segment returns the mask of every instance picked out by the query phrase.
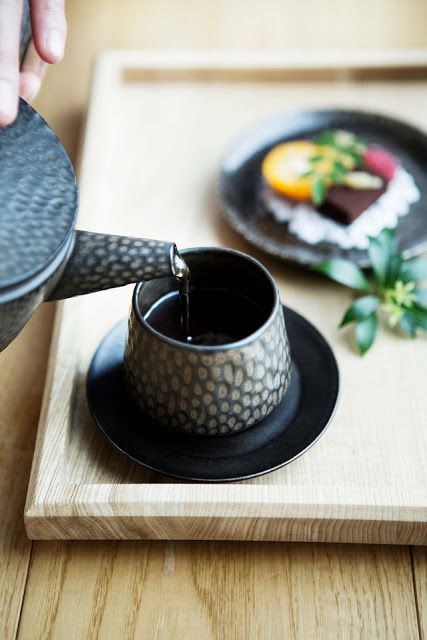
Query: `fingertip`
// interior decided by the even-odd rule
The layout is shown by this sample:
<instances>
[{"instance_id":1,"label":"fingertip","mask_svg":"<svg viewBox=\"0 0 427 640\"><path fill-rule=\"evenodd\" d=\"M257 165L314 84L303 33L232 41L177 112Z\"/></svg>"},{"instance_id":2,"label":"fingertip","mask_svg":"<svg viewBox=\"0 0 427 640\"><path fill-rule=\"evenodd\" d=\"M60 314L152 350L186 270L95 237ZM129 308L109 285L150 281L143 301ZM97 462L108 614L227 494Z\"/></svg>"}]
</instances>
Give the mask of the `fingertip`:
<instances>
[{"instance_id":1,"label":"fingertip","mask_svg":"<svg viewBox=\"0 0 427 640\"><path fill-rule=\"evenodd\" d=\"M65 36L59 29L48 29L44 35L38 49L39 54L45 62L52 64L60 62L64 56L65 40Z\"/></svg>"}]
</instances>

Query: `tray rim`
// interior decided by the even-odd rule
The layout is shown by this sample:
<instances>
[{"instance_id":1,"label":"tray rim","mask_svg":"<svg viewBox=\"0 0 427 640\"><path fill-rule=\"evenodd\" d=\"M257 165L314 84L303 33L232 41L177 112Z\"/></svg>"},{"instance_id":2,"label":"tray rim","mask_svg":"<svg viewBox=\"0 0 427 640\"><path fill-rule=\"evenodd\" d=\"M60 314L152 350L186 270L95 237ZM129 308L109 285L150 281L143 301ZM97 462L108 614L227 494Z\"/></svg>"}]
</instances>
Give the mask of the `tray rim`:
<instances>
[{"instance_id":1,"label":"tray rim","mask_svg":"<svg viewBox=\"0 0 427 640\"><path fill-rule=\"evenodd\" d=\"M231 51L201 50L163 50L113 49L104 50L98 55L93 77L94 81L105 70L110 76L112 67L121 70L134 67L145 70L214 69L226 71L233 68L255 72L271 69L285 70L345 69L364 69L381 68L388 69L411 68L425 68L427 64L427 47L414 47L412 48L375 49L363 49L324 51L313 50L308 52L294 51L273 52L247 50Z\"/></svg>"},{"instance_id":2,"label":"tray rim","mask_svg":"<svg viewBox=\"0 0 427 640\"><path fill-rule=\"evenodd\" d=\"M117 539L121 538L206 539L248 539L347 542L374 542L400 544L427 544L427 508L421 499L407 490L390 495L387 489L319 487L304 488L304 496L300 485L289 486L241 484L157 483L112 485L108 484L73 484L61 482L61 471L66 455L66 428L60 429L60 437L53 440L53 414L59 411L49 403L58 385L68 388L70 402L75 368L69 366L76 354L67 354L70 359L66 364L58 359L62 341L67 342L67 331L71 331L72 315L66 301L59 303L56 313L47 374L24 515L26 531L29 539ZM427 68L427 49L377 51L344 52L299 54L203 52L143 52L136 50L108 50L99 56L92 82L90 106L79 152L78 166L84 171L83 149L87 129L95 119L100 100L98 86L103 83L119 82L119 75L124 69L169 70L237 69L258 74L270 70L332 69L337 71L370 69ZM112 535L105 528L117 516L129 521L129 533ZM53 446L58 452L53 465L48 455ZM353 505L346 504L346 497L351 493ZM325 502L325 491L329 497Z\"/></svg>"}]
</instances>

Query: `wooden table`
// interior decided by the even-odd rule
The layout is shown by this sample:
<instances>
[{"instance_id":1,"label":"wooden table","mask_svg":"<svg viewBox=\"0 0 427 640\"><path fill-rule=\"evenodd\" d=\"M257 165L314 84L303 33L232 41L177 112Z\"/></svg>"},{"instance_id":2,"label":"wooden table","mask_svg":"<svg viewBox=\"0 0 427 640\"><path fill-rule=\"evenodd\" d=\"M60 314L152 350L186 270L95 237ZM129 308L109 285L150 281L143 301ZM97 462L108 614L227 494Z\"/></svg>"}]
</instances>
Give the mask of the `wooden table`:
<instances>
[{"instance_id":1,"label":"wooden table","mask_svg":"<svg viewBox=\"0 0 427 640\"><path fill-rule=\"evenodd\" d=\"M427 554L425 548L269 543L70 542L29 544L24 533L22 516L46 367L54 308L50 304L42 307L19 338L0 357L0 638L107 638L264 639L301 638L427 638ZM91 66L96 52L106 47L129 47L161 49L262 49L266 50L388 48L427 46L427 6L423 0L358 0L303 0L297 4L274 0L252 3L241 0L127 0L119 3L115 0L73 0L68 9L70 35L65 63L50 72L36 106L59 134L73 160L88 95Z\"/></svg>"}]
</instances>

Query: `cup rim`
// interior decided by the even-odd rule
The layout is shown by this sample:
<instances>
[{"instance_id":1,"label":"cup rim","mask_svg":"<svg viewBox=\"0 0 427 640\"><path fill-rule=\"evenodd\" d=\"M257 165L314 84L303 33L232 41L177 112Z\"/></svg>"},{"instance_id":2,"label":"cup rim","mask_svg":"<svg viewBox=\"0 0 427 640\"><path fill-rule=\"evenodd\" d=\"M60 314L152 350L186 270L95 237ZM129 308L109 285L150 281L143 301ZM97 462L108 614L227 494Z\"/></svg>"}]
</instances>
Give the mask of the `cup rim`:
<instances>
[{"instance_id":1,"label":"cup rim","mask_svg":"<svg viewBox=\"0 0 427 640\"><path fill-rule=\"evenodd\" d=\"M190 254L205 253L224 253L231 254L250 262L263 272L272 287L273 293L273 303L271 311L268 317L262 325L254 332L240 340L221 345L196 345L179 341L163 334L151 326L144 318L141 312L138 304L138 300L140 292L146 283L142 281L135 286L132 297L132 307L139 324L143 326L146 330L158 339L170 346L195 352L221 352L248 346L255 341L265 332L275 319L277 309L280 304L280 298L277 286L273 277L267 269L257 260L244 252L229 248L215 247L195 247L180 250L180 254L183 256Z\"/></svg>"}]
</instances>

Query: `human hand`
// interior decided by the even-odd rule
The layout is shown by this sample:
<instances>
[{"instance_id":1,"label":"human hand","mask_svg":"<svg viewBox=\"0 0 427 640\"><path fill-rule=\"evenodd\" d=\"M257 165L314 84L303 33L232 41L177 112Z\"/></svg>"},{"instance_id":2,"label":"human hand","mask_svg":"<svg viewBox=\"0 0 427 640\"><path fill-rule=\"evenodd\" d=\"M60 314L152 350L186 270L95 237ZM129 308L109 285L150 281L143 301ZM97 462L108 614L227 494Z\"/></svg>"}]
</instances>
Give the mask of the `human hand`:
<instances>
[{"instance_id":1,"label":"human hand","mask_svg":"<svg viewBox=\"0 0 427 640\"><path fill-rule=\"evenodd\" d=\"M66 35L66 23L64 11L64 0L30 0L30 10L32 33L32 37L20 70L19 65L19 51L22 8L22 0L0 0L0 126L8 125L16 119L18 104L18 95L30 102L38 93L47 65L59 62L63 57Z\"/></svg>"}]
</instances>

